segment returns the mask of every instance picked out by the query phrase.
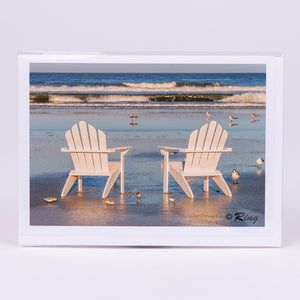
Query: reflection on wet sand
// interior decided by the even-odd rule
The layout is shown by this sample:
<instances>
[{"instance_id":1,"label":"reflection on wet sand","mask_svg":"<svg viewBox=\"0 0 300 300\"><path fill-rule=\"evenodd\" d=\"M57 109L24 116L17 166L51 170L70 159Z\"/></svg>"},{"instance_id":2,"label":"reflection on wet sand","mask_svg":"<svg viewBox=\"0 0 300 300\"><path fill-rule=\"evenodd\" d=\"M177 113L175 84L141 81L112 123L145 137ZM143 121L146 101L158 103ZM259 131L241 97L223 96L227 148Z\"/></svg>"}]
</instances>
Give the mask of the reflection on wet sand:
<instances>
[{"instance_id":1,"label":"reflection on wet sand","mask_svg":"<svg viewBox=\"0 0 300 300\"><path fill-rule=\"evenodd\" d=\"M242 222L238 223L233 220L226 219L226 214L245 211L250 214L259 216L255 226L263 226L263 222L264 202L263 203L264 191L260 186L257 187L259 192L255 195L252 193L251 184L259 185L262 180L257 181L263 174L258 177L257 175L252 177L246 176L245 180L252 180L245 184L244 180L239 185L230 185L231 190L233 195L232 199L228 198L221 193L217 193L217 190L213 186L209 193L204 193L202 189L202 182L195 181L192 187L198 197L194 199L187 198L184 193L180 192L180 188L172 180L170 186L172 193L170 194L157 193L154 195L150 190L144 190L142 203L136 203L136 193L120 194L117 185L113 189L109 199L114 203L107 204L107 199L101 199L101 187L94 186L92 192L87 194L78 194L75 190L71 191L70 195L62 199L57 195L57 202L53 203L46 203L41 197L35 197L37 186L32 185L31 218L31 225L61 225L74 226L78 225L83 226L87 225L92 226L229 226L248 226L248 224ZM64 178L60 178L61 183L55 182L48 184L46 194L51 190L59 189L59 185L63 185ZM44 182L50 182L49 178L44 177ZM173 196L176 201L170 201Z\"/></svg>"},{"instance_id":2,"label":"reflection on wet sand","mask_svg":"<svg viewBox=\"0 0 300 300\"><path fill-rule=\"evenodd\" d=\"M158 146L164 145L182 147L186 147L186 140L191 129L198 128L206 122L203 118L199 120L199 113L152 113L144 112L142 120L136 128L130 128L128 120L130 113L126 112L116 115L115 111L103 115L87 114L80 116L99 128L107 129L113 148L125 143L133 147L125 161L125 194L120 194L119 178L108 196L115 204L106 204L101 197L107 178L90 177L83 182L84 191L91 191L86 193L77 193L75 187L66 198L61 199L60 194L67 176L66 170L70 170L71 159L62 159L59 149L65 145L65 127L78 121L76 114L34 114L31 120L31 142L30 215L31 225L102 226L264 226L264 168L257 169L255 162L257 156L264 157L264 111L259 111L260 122L249 124L249 111L232 111L232 113L239 118L238 127L226 127L229 133L228 146L233 148L233 152L220 160L220 169L233 194L232 200L227 199L212 180L209 193L203 193L203 177L187 177L196 198L188 199L171 175L169 179L169 194L163 195L163 173L159 165L163 162ZM226 213L246 212L250 215L258 215L258 221L253 225L226 219ZM229 123L227 112L213 113L213 119L225 125ZM236 185L232 185L231 173L234 167L242 174L242 180ZM169 157L174 160L183 161L185 157L184 153L179 152ZM57 198L56 202L48 203L42 198L49 197ZM141 203L137 203L136 191L142 193ZM118 161L120 155L112 153L112 160ZM55 133L54 137L48 138L49 128ZM110 122L112 118L118 119L115 123ZM175 201L170 201L169 197L175 197Z\"/></svg>"}]
</instances>

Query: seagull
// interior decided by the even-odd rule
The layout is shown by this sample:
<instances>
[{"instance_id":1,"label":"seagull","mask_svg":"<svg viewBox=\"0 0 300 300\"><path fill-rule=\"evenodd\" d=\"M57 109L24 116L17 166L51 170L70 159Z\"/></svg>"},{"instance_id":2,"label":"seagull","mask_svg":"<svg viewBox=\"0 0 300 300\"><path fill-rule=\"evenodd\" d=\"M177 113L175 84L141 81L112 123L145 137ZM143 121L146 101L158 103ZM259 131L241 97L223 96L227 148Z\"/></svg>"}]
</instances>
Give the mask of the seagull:
<instances>
[{"instance_id":1,"label":"seagull","mask_svg":"<svg viewBox=\"0 0 300 300\"><path fill-rule=\"evenodd\" d=\"M238 117L235 117L230 115L229 117L230 121L232 121L238 119Z\"/></svg>"},{"instance_id":2,"label":"seagull","mask_svg":"<svg viewBox=\"0 0 300 300\"><path fill-rule=\"evenodd\" d=\"M232 183L234 184L238 184L238 179L240 176L239 172L235 169L233 169L231 175L232 178L234 182Z\"/></svg>"},{"instance_id":3,"label":"seagull","mask_svg":"<svg viewBox=\"0 0 300 300\"><path fill-rule=\"evenodd\" d=\"M130 119L137 119L138 117L133 114L131 114L130 117Z\"/></svg>"},{"instance_id":4,"label":"seagull","mask_svg":"<svg viewBox=\"0 0 300 300\"><path fill-rule=\"evenodd\" d=\"M136 195L137 199L140 199L142 194L140 193L142 192L136 192Z\"/></svg>"},{"instance_id":5,"label":"seagull","mask_svg":"<svg viewBox=\"0 0 300 300\"><path fill-rule=\"evenodd\" d=\"M260 116L256 114L254 114L256 113L251 113L251 116L254 118Z\"/></svg>"},{"instance_id":6,"label":"seagull","mask_svg":"<svg viewBox=\"0 0 300 300\"><path fill-rule=\"evenodd\" d=\"M56 202L57 200L57 198L51 197L46 197L44 198L43 198L46 202L51 203L52 202Z\"/></svg>"},{"instance_id":7,"label":"seagull","mask_svg":"<svg viewBox=\"0 0 300 300\"><path fill-rule=\"evenodd\" d=\"M259 156L256 160L256 164L258 165L258 168L262 168L261 167L264 162L264 159L263 159L260 157Z\"/></svg>"},{"instance_id":8,"label":"seagull","mask_svg":"<svg viewBox=\"0 0 300 300\"><path fill-rule=\"evenodd\" d=\"M176 197L172 196L167 199L171 202L175 202L175 198Z\"/></svg>"},{"instance_id":9,"label":"seagull","mask_svg":"<svg viewBox=\"0 0 300 300\"><path fill-rule=\"evenodd\" d=\"M105 199L105 203L109 205L112 205L116 203L111 199L107 198L105 198Z\"/></svg>"},{"instance_id":10,"label":"seagull","mask_svg":"<svg viewBox=\"0 0 300 300\"><path fill-rule=\"evenodd\" d=\"M210 114L212 113L206 112L206 116L209 117L212 115Z\"/></svg>"}]
</instances>

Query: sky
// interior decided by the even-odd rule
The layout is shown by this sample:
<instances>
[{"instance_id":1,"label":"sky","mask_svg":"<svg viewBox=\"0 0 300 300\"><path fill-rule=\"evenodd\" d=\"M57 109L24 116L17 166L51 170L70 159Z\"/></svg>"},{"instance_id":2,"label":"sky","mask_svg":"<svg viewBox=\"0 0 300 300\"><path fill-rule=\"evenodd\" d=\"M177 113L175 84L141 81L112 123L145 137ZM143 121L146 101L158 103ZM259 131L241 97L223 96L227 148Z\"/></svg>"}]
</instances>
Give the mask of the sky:
<instances>
[{"instance_id":1,"label":"sky","mask_svg":"<svg viewBox=\"0 0 300 300\"><path fill-rule=\"evenodd\" d=\"M262 64L195 64L191 65L183 64L117 64L75 63L30 63L30 72L50 72L57 73L55 72L72 73L266 73L266 65Z\"/></svg>"}]
</instances>

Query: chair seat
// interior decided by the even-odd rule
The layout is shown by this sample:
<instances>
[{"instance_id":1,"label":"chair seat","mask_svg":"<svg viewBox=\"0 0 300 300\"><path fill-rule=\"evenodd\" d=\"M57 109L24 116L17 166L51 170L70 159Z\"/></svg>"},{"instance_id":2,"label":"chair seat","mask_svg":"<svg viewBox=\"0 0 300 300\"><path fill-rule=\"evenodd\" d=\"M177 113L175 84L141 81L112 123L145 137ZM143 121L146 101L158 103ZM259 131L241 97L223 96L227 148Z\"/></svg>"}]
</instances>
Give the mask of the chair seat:
<instances>
[{"instance_id":1,"label":"chair seat","mask_svg":"<svg viewBox=\"0 0 300 300\"><path fill-rule=\"evenodd\" d=\"M183 169L183 165L182 161L171 161L173 162L169 162L169 166L179 173L184 176L219 176L223 174L220 171L216 170L206 170L208 169L203 170L199 169L184 171Z\"/></svg>"},{"instance_id":2,"label":"chair seat","mask_svg":"<svg viewBox=\"0 0 300 300\"><path fill-rule=\"evenodd\" d=\"M79 176L109 176L115 171L122 166L120 162L108 162L108 171L98 170L100 171L94 170L72 170L70 171L70 175Z\"/></svg>"}]
</instances>

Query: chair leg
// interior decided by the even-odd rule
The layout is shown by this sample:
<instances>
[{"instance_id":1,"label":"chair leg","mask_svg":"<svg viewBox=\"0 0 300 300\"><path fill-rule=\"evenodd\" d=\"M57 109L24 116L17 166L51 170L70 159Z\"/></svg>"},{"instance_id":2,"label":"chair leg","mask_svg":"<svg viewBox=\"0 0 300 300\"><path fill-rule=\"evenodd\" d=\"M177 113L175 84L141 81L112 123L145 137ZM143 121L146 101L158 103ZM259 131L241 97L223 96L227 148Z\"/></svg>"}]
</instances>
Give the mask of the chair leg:
<instances>
[{"instance_id":1,"label":"chair leg","mask_svg":"<svg viewBox=\"0 0 300 300\"><path fill-rule=\"evenodd\" d=\"M113 185L118 177L120 173L120 168L117 168L109 177L105 186L102 196L102 198L106 198L110 191Z\"/></svg>"},{"instance_id":2,"label":"chair leg","mask_svg":"<svg viewBox=\"0 0 300 300\"><path fill-rule=\"evenodd\" d=\"M78 176L78 192L82 192L82 176Z\"/></svg>"},{"instance_id":3,"label":"chair leg","mask_svg":"<svg viewBox=\"0 0 300 300\"><path fill-rule=\"evenodd\" d=\"M204 178L204 192L209 192L209 178L210 177L206 176Z\"/></svg>"},{"instance_id":4,"label":"chair leg","mask_svg":"<svg viewBox=\"0 0 300 300\"><path fill-rule=\"evenodd\" d=\"M71 188L75 182L77 178L77 176L69 175L66 181L61 194L61 197L65 197L68 193Z\"/></svg>"},{"instance_id":5,"label":"chair leg","mask_svg":"<svg viewBox=\"0 0 300 300\"><path fill-rule=\"evenodd\" d=\"M194 198L193 192L192 191L188 183L182 174L173 169L170 165L169 167L169 171L170 173L176 181L186 194L189 198Z\"/></svg>"},{"instance_id":6,"label":"chair leg","mask_svg":"<svg viewBox=\"0 0 300 300\"><path fill-rule=\"evenodd\" d=\"M220 176L212 176L212 178L219 187L225 194L226 196L231 197L232 197L232 194L229 188L222 175L218 175Z\"/></svg>"},{"instance_id":7,"label":"chair leg","mask_svg":"<svg viewBox=\"0 0 300 300\"><path fill-rule=\"evenodd\" d=\"M163 193L168 194L169 177L169 173L168 158L169 157L165 156L164 161L163 179Z\"/></svg>"}]
</instances>

